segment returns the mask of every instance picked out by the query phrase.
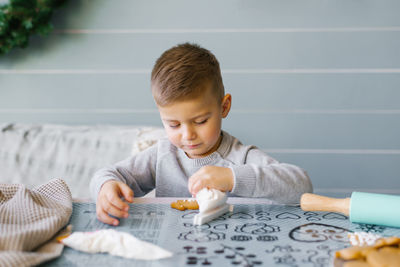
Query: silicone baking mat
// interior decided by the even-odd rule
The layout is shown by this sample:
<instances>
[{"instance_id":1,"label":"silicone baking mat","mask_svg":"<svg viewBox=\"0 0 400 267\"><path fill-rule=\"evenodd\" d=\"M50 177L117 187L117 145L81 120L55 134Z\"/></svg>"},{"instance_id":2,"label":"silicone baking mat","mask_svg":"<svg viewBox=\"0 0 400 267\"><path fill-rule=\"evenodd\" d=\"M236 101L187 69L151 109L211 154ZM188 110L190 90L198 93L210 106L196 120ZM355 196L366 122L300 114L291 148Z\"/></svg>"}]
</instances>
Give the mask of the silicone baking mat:
<instances>
[{"instance_id":1,"label":"silicone baking mat","mask_svg":"<svg viewBox=\"0 0 400 267\"><path fill-rule=\"evenodd\" d=\"M201 226L193 226L193 216L198 212L189 210L181 211L173 209L167 204L131 204L130 214L129 218L121 220L120 226L114 227L101 223L96 218L94 203L74 203L72 216L70 222L73 226L73 231L92 231L109 228L131 233L138 238L154 243L174 253L172 258L155 261L132 260L105 254L89 254L76 251L66 247L61 257L43 265L46 266L186 266L328 266L332 265L334 252L349 245L347 236L348 232L361 231L387 236L400 236L400 229L373 225L350 223L347 217L337 213L325 212L304 212L299 207L293 206L253 204L235 204L233 212L224 215L216 220Z\"/></svg>"}]
</instances>

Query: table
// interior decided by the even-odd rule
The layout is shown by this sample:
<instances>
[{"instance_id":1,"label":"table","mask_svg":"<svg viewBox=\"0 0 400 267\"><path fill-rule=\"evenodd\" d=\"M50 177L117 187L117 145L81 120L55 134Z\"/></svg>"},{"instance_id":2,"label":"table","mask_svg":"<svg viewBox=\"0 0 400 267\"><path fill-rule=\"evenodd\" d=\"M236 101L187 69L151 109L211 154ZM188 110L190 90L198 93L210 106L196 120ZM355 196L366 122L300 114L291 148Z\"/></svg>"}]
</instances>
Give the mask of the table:
<instances>
[{"instance_id":1,"label":"table","mask_svg":"<svg viewBox=\"0 0 400 267\"><path fill-rule=\"evenodd\" d=\"M112 228L121 231L126 231L143 240L154 243L174 253L172 258L155 261L144 261L127 259L106 254L89 254L76 251L67 247L64 250L62 256L42 265L47 266L169 266L303 266L329 266L333 264L334 251L349 246L347 234L354 231L364 231L386 236L400 235L400 229L373 225L350 223L347 217L338 213L326 212L306 212L301 210L299 206L273 205L269 201L261 199L229 198L228 203L234 204L234 210L209 223L199 226L193 226L193 216L198 212L193 210L180 211L170 208L170 203L177 199L165 198L142 199L135 199L131 206L129 219L121 219L120 225L116 227L103 224L96 219L95 204L88 202L73 202L73 212L70 222L73 226L73 231L91 231Z\"/></svg>"}]
</instances>

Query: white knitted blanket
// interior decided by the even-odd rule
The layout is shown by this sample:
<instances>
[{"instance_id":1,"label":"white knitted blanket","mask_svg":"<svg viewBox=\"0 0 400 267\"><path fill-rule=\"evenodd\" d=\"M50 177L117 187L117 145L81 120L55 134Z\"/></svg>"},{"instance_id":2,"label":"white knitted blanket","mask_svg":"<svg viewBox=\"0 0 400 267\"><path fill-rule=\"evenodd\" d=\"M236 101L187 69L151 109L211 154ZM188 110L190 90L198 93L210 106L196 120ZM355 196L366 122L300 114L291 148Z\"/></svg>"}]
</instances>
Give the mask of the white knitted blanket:
<instances>
[{"instance_id":1,"label":"white knitted blanket","mask_svg":"<svg viewBox=\"0 0 400 267\"><path fill-rule=\"evenodd\" d=\"M0 124L0 183L20 183L29 187L44 183L53 178L62 178L68 185L74 198L89 198L88 185L95 171L115 163L141 151L153 144L160 138L165 136L164 130L159 127L133 126L103 126L99 125L83 126L40 124L35 125L25 124Z\"/></svg>"},{"instance_id":2,"label":"white knitted blanket","mask_svg":"<svg viewBox=\"0 0 400 267\"><path fill-rule=\"evenodd\" d=\"M72 212L72 201L71 194L67 185L62 179L53 179L47 183L30 190L21 184L0 184L0 266L32 266L57 257L62 253L63 245L52 240L57 232L67 224Z\"/></svg>"}]
</instances>

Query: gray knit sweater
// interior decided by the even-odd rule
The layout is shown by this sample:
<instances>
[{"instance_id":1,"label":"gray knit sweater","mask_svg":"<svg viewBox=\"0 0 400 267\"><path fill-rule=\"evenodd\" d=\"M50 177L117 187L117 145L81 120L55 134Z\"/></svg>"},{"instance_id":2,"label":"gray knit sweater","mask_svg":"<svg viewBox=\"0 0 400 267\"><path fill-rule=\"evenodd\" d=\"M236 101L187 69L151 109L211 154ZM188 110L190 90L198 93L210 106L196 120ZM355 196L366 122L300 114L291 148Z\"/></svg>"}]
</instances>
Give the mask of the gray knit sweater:
<instances>
[{"instance_id":1,"label":"gray knit sweater","mask_svg":"<svg viewBox=\"0 0 400 267\"><path fill-rule=\"evenodd\" d=\"M91 195L95 201L103 183L111 179L124 182L132 188L135 197L139 197L144 195L155 188L157 197L191 197L188 188L188 179L203 166L211 165L231 168L234 175L234 186L228 196L254 197L263 197L278 203L292 204L298 203L301 195L306 192L312 192L312 186L310 180L305 171L295 165L280 163L266 154L255 146L245 146L236 138L223 131L223 138L217 151L205 157L196 159L188 158L184 151L171 144L168 139L161 139L156 144L137 154L112 166L97 171L91 181L90 186Z\"/></svg>"}]
</instances>

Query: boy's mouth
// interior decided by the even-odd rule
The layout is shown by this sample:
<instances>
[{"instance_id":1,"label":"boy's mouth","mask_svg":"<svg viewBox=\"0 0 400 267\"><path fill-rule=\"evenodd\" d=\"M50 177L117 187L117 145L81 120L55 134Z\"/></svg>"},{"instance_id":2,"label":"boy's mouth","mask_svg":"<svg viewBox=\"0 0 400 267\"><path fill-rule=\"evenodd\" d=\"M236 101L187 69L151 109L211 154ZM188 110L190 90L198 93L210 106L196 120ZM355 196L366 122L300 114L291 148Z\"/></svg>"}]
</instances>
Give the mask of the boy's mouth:
<instances>
[{"instance_id":1,"label":"boy's mouth","mask_svg":"<svg viewBox=\"0 0 400 267\"><path fill-rule=\"evenodd\" d=\"M200 144L195 144L197 145L185 145L186 148L190 149L194 149L200 146Z\"/></svg>"}]
</instances>

